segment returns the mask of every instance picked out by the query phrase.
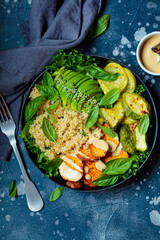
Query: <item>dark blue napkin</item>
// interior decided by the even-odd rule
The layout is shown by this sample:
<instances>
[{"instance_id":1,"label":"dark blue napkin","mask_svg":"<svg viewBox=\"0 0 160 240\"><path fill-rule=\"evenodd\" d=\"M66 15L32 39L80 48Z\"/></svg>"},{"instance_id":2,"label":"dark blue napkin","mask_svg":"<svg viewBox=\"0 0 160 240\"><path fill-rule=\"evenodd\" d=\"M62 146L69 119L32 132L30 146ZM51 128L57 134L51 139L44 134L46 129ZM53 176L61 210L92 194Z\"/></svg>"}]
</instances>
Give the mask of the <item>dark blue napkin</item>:
<instances>
[{"instance_id":1,"label":"dark blue napkin","mask_svg":"<svg viewBox=\"0 0 160 240\"><path fill-rule=\"evenodd\" d=\"M99 13L101 5L101 0L33 0L30 17L30 18L20 26L26 43L26 47L6 50L2 50L0 54L0 92L5 96L7 96L7 101L11 109L17 126L18 122L23 93L36 76L45 69L45 66L51 63L53 55L57 54L59 49L71 49L83 42L95 18ZM5 161L8 157L11 149L8 141L4 134L0 133L0 160Z\"/></svg>"}]
</instances>

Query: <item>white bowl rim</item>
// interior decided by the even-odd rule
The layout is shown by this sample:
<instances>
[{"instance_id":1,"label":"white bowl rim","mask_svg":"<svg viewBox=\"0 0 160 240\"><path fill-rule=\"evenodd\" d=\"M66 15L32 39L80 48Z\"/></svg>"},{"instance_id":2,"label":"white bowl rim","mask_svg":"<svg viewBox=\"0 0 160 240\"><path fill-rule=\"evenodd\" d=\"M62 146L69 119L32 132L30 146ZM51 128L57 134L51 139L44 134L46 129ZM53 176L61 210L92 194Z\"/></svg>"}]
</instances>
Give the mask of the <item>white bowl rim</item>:
<instances>
[{"instance_id":1,"label":"white bowl rim","mask_svg":"<svg viewBox=\"0 0 160 240\"><path fill-rule=\"evenodd\" d=\"M156 35L160 35L160 31L154 31L156 32L152 32L143 37L139 43L137 47L136 54L137 59L138 63L143 70L147 73L151 75L158 76L160 76L160 73L157 73L149 71L147 68L145 68L140 59L140 50L142 45L146 40L147 39L151 36Z\"/></svg>"}]
</instances>

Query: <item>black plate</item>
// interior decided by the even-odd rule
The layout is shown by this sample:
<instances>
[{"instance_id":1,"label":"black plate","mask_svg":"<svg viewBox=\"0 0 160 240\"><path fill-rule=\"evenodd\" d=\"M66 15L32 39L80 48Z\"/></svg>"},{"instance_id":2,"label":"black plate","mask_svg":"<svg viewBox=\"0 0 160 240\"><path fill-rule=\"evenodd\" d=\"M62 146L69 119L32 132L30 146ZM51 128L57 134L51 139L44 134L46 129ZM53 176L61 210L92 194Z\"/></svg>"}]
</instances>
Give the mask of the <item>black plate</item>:
<instances>
[{"instance_id":1,"label":"black plate","mask_svg":"<svg viewBox=\"0 0 160 240\"><path fill-rule=\"evenodd\" d=\"M149 144L149 149L150 153L142 164L140 165L139 169L139 171L149 158L151 153L152 152L156 141L158 128L158 121L156 108L152 97L147 87L143 81L134 73L133 73L136 78L138 84L142 84L146 87L145 96L150 105L152 109L152 117L153 115L152 123L154 127L153 130L151 137L150 135ZM124 179L119 180L117 183L111 186L107 187L96 187L92 188L88 186L84 185L83 186L81 189L75 189L77 190L85 192L91 192L100 191L113 188L123 183L132 177L134 175L130 175L127 179L124 180ZM25 107L29 100L28 98L34 84L39 82L42 78L41 78L43 74L46 71L44 71L35 79L27 92L26 96L23 103L21 115L21 129L23 129L25 123L24 118L24 111ZM120 62L104 57L93 55L90 56L96 58L99 62L99 66L103 68L107 63L110 60L118 63L127 68L132 72L128 67L123 64L120 63ZM62 186L69 188L69 187L65 185L65 183L66 181L61 178L62 177L56 178L52 177L51 180ZM30 158L33 162L35 164L37 163L32 159L35 159L35 154L31 153L27 148L25 141L24 143ZM43 170L40 169L40 171L44 173Z\"/></svg>"}]
</instances>

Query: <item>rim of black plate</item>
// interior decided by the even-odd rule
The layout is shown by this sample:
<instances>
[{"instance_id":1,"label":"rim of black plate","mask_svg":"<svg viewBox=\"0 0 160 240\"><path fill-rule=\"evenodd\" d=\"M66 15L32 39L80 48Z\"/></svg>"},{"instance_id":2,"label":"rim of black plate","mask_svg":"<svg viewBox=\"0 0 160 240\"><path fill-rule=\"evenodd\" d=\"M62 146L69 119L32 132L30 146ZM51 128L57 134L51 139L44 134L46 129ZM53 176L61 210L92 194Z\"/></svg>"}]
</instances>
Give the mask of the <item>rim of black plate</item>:
<instances>
[{"instance_id":1,"label":"rim of black plate","mask_svg":"<svg viewBox=\"0 0 160 240\"><path fill-rule=\"evenodd\" d=\"M152 105L152 109L154 114L155 122L155 128L154 133L152 146L150 150L150 152L147 157L140 166L136 173L138 173L141 168L142 168L149 158L150 157L155 146L156 141L157 137L158 129L158 119L157 112L154 101L151 94L146 85L140 78L137 74L132 71L129 67L117 60L110 58L98 55L95 55L82 53L82 54L87 55L91 57L100 59L102 61L112 61L116 62L126 68L130 70L134 75L138 81L139 82L144 85L144 86L149 97L150 101ZM97 192L111 189L116 187L122 184L130 179L135 176L133 174L128 177L128 178L120 180L116 183L115 184L108 187L94 187L84 186L89 189L77 188L75 189L71 188L64 184L58 182L57 180L59 179L63 180L62 179L61 177L56 178L52 178L46 177L48 178L52 181L63 187L76 191L85 192ZM23 123L24 109L30 92L34 84L39 80L46 70L44 70L44 71L40 73L29 87L24 96L21 110L20 119L20 125L19 123L20 128L20 132L23 128ZM39 170L39 171L45 175L45 173L39 168L34 160L32 160L31 155L30 157L31 153L29 149L28 149L26 144L24 140L22 139L23 142L26 150L27 150L28 156L29 158L32 162Z\"/></svg>"}]
</instances>

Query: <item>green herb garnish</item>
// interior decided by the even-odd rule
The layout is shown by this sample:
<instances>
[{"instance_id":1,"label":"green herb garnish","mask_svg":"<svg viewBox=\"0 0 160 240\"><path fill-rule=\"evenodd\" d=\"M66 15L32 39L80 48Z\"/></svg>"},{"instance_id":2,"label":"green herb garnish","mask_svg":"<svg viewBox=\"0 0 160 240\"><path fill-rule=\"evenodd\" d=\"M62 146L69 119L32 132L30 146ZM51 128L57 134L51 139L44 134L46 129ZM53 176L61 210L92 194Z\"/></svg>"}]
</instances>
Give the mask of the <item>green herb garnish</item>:
<instances>
[{"instance_id":1,"label":"green herb garnish","mask_svg":"<svg viewBox=\"0 0 160 240\"><path fill-rule=\"evenodd\" d=\"M118 178L118 176L113 176L105 175L107 176L100 177L92 182L94 184L97 186L108 186L112 185L117 182Z\"/></svg>"},{"instance_id":2,"label":"green herb garnish","mask_svg":"<svg viewBox=\"0 0 160 240\"><path fill-rule=\"evenodd\" d=\"M105 94L102 98L99 104L99 106L109 105L112 104L117 101L120 95L120 89L116 88L112 89Z\"/></svg>"},{"instance_id":3,"label":"green herb garnish","mask_svg":"<svg viewBox=\"0 0 160 240\"><path fill-rule=\"evenodd\" d=\"M98 126L101 127L102 131L112 138L118 137L117 133L113 132L115 131L111 129L104 126Z\"/></svg>"},{"instance_id":4,"label":"green herb garnish","mask_svg":"<svg viewBox=\"0 0 160 240\"><path fill-rule=\"evenodd\" d=\"M138 128L139 133L142 134L142 135L147 133L150 122L150 120L148 114L144 114L140 120Z\"/></svg>"},{"instance_id":5,"label":"green herb garnish","mask_svg":"<svg viewBox=\"0 0 160 240\"><path fill-rule=\"evenodd\" d=\"M59 197L60 199L61 194L62 196L63 191L63 187L57 187L52 193L50 197L50 201L56 201Z\"/></svg>"},{"instance_id":6,"label":"green herb garnish","mask_svg":"<svg viewBox=\"0 0 160 240\"><path fill-rule=\"evenodd\" d=\"M88 115L88 116L85 122L85 128L87 129L92 127L97 121L99 114L99 107L97 106L93 108Z\"/></svg>"},{"instance_id":7,"label":"green herb garnish","mask_svg":"<svg viewBox=\"0 0 160 240\"><path fill-rule=\"evenodd\" d=\"M42 123L42 129L44 134L50 141L55 142L57 141L57 134L54 129L53 125L51 123L48 119L44 117Z\"/></svg>"},{"instance_id":8,"label":"green herb garnish","mask_svg":"<svg viewBox=\"0 0 160 240\"><path fill-rule=\"evenodd\" d=\"M145 87L141 84L137 86L135 90L135 94L136 93L143 96L145 94L142 94L146 91Z\"/></svg>"},{"instance_id":9,"label":"green herb garnish","mask_svg":"<svg viewBox=\"0 0 160 240\"><path fill-rule=\"evenodd\" d=\"M25 110L25 120L26 122L32 118L36 113L44 98L43 96L38 96L40 97L37 97L32 100L26 105Z\"/></svg>"},{"instance_id":10,"label":"green herb garnish","mask_svg":"<svg viewBox=\"0 0 160 240\"><path fill-rule=\"evenodd\" d=\"M55 101L59 98L59 94L57 90L53 87L52 87L45 85L37 85L36 87L38 90L40 94L40 95L49 100Z\"/></svg>"},{"instance_id":11,"label":"green herb garnish","mask_svg":"<svg viewBox=\"0 0 160 240\"><path fill-rule=\"evenodd\" d=\"M54 84L53 79L50 73L46 71L43 75L42 82L43 85L47 85L48 86L53 87Z\"/></svg>"},{"instance_id":12,"label":"green herb garnish","mask_svg":"<svg viewBox=\"0 0 160 240\"><path fill-rule=\"evenodd\" d=\"M13 180L10 185L9 188L9 195L12 197L16 197L17 193L17 189L16 182Z\"/></svg>"}]
</instances>

